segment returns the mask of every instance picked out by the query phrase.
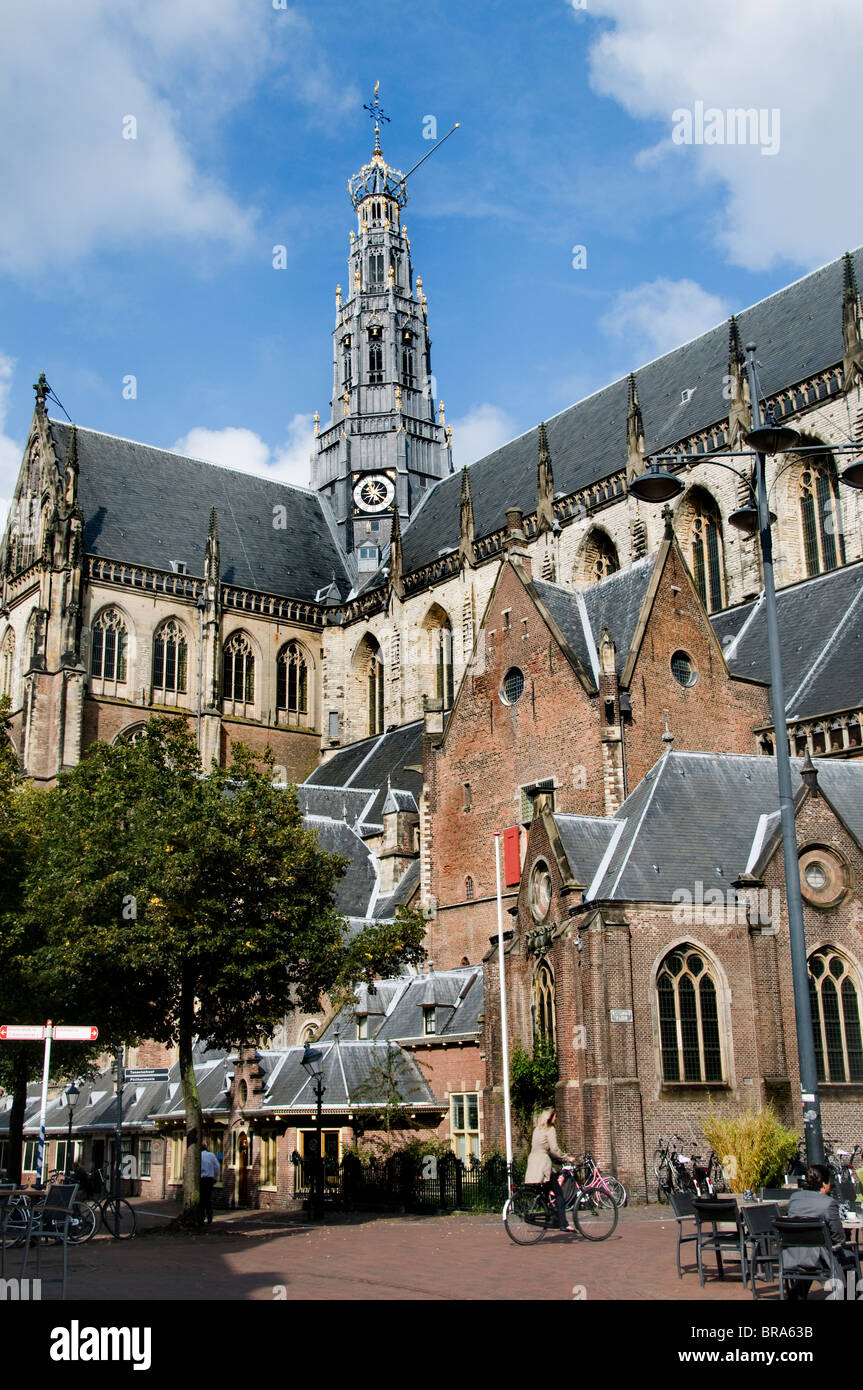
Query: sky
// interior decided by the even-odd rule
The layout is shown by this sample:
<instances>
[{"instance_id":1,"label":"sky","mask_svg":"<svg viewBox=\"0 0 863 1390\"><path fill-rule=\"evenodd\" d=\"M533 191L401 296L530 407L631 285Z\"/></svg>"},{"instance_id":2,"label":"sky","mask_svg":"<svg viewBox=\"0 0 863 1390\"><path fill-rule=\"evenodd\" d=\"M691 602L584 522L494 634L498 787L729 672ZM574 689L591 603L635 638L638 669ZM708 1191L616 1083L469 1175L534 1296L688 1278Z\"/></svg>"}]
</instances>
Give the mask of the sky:
<instances>
[{"instance_id":1,"label":"sky","mask_svg":"<svg viewBox=\"0 0 863 1390\"><path fill-rule=\"evenodd\" d=\"M301 485L308 484L313 411L328 419L335 286L347 283L348 232L355 222L345 183L371 154L373 134L364 106L379 79L384 156L405 172L459 121L461 127L411 178L404 220L428 302L435 394L445 402L457 466L463 466L606 384L863 242L863 189L856 150L859 54L863 48L863 5L854 0L576 0L149 0L42 0L36 15L27 0L6 0L0 29L0 515L12 496L41 370L75 423ZM757 119L737 125L736 109L753 110Z\"/></svg>"}]
</instances>

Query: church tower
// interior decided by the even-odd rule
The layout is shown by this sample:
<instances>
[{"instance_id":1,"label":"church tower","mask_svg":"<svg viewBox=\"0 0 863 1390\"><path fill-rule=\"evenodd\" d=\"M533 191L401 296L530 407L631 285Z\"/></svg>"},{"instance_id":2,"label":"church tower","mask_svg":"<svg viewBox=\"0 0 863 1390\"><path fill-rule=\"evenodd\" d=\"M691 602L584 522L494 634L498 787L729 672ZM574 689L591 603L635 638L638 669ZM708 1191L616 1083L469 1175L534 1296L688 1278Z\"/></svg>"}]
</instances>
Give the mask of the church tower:
<instances>
[{"instance_id":1,"label":"church tower","mask_svg":"<svg viewBox=\"0 0 863 1390\"><path fill-rule=\"evenodd\" d=\"M312 487L329 498L345 551L355 553L359 575L375 571L391 534L393 509L406 522L432 484L452 471L450 432L446 427L443 402L437 408L433 396L426 300L419 277L414 284L408 235L400 220L408 196L403 175L386 163L381 149L379 119L386 119L374 99L375 145L370 161L348 181L348 189L357 217L357 232L350 231L349 280L345 294L338 286L333 344L333 388L330 423L321 429L316 419L316 438L312 461Z\"/></svg>"}]
</instances>

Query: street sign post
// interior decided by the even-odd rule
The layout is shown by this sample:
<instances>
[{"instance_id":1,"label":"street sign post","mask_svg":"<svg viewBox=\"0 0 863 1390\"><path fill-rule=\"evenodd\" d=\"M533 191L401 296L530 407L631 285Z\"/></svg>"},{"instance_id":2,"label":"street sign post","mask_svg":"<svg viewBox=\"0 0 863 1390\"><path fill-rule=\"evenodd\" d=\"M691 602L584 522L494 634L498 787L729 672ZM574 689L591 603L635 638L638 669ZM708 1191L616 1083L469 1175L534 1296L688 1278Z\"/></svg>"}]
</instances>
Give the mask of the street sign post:
<instances>
[{"instance_id":1,"label":"street sign post","mask_svg":"<svg viewBox=\"0 0 863 1390\"><path fill-rule=\"evenodd\" d=\"M95 1026L63 1025L52 1025L50 1018L45 1025L0 1025L0 1041L35 1041L44 1040L44 1051L40 1114L40 1123L37 1160L38 1184L44 1186L45 1150L45 1131L51 1047L52 1039L60 1041L97 1041L99 1029Z\"/></svg>"},{"instance_id":2,"label":"street sign post","mask_svg":"<svg viewBox=\"0 0 863 1390\"><path fill-rule=\"evenodd\" d=\"M168 1080L169 1068L126 1068L124 1072L124 1079L127 1084L155 1082L163 1082Z\"/></svg>"}]
</instances>

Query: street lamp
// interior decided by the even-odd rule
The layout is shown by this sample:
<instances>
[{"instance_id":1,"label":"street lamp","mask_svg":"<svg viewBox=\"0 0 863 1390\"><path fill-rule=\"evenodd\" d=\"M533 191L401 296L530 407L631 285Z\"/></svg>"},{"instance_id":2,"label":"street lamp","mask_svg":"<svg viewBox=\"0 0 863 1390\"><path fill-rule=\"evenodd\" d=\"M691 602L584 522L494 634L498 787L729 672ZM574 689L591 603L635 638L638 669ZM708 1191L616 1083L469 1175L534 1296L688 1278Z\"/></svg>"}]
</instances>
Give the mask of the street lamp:
<instances>
[{"instance_id":1,"label":"street lamp","mask_svg":"<svg viewBox=\"0 0 863 1390\"><path fill-rule=\"evenodd\" d=\"M710 461L735 473L747 485L751 500L729 517L729 522L748 536L759 535L763 572L768 641L772 716L775 733L781 824L792 965L792 976L807 1160L811 1164L825 1162L811 1007L790 766L774 575L771 527L777 517L768 508L765 455L779 453L806 454L815 450L799 444L798 432L775 422L770 409L762 422L755 363L755 344L746 344L746 366L751 408L751 428L743 438L755 454L754 480L711 455L661 455L657 458L693 463ZM679 477L658 467L656 461L628 487L633 496L649 503L666 502L684 489ZM863 489L863 462L858 458L839 475L843 483ZM833 447L833 452L860 452L861 445Z\"/></svg>"},{"instance_id":2,"label":"street lamp","mask_svg":"<svg viewBox=\"0 0 863 1390\"><path fill-rule=\"evenodd\" d=\"M66 1177L71 1173L73 1165L71 1161L72 1131L75 1105L80 1094L80 1089L72 1081L65 1091L66 1101L69 1112L67 1145L65 1169Z\"/></svg>"},{"instance_id":3,"label":"street lamp","mask_svg":"<svg viewBox=\"0 0 863 1390\"><path fill-rule=\"evenodd\" d=\"M322 1135L322 1098L325 1089L323 1085L323 1052L305 1041L302 1062L303 1067L314 1084L316 1100L316 1137L317 1149L314 1166L312 1204L311 1213L313 1219L323 1220L324 1210Z\"/></svg>"}]
</instances>

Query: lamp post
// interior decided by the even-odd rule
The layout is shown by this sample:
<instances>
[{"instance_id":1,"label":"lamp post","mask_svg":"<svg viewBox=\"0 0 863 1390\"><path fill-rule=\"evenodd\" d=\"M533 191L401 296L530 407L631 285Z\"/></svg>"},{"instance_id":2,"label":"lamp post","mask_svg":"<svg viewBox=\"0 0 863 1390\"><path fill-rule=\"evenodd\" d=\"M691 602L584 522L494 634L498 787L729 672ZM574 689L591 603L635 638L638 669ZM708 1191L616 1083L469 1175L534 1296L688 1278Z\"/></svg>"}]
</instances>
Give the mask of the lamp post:
<instances>
[{"instance_id":1,"label":"lamp post","mask_svg":"<svg viewBox=\"0 0 863 1390\"><path fill-rule=\"evenodd\" d=\"M302 1065L314 1084L316 1100L316 1144L317 1148L314 1166L311 1216L317 1220L323 1220L324 1210L322 1135L322 1097L325 1089L323 1085L323 1052L305 1041Z\"/></svg>"},{"instance_id":2,"label":"lamp post","mask_svg":"<svg viewBox=\"0 0 863 1390\"><path fill-rule=\"evenodd\" d=\"M65 1169L66 1177L71 1173L73 1165L71 1160L72 1132L74 1112L75 1105L80 1094L80 1090L72 1081L65 1091L66 1100L69 1111L67 1146Z\"/></svg>"},{"instance_id":3,"label":"lamp post","mask_svg":"<svg viewBox=\"0 0 863 1390\"><path fill-rule=\"evenodd\" d=\"M768 643L772 716L775 738L782 837L804 1130L808 1163L824 1163L824 1153L808 972L786 719L777 606L773 567L772 525L777 519L768 506L765 455L814 453L818 447L798 446L798 432L775 422L769 409L765 421L761 420L754 344L746 344L746 366L751 408L751 428L744 437L755 457L754 479L730 468L748 487L751 501L731 515L728 522L749 536L759 535L763 574ZM650 503L665 503L684 490L678 476L657 467L655 462L628 488L635 497ZM863 462L858 460L840 474L841 480L851 487L863 488ZM672 459L689 463L711 461L722 467L731 467L713 455L658 455L659 460ZM861 452L861 445L834 447L832 452Z\"/></svg>"}]
</instances>

